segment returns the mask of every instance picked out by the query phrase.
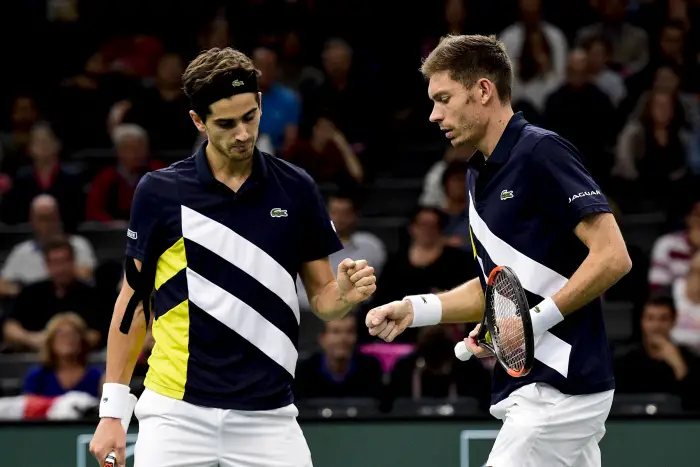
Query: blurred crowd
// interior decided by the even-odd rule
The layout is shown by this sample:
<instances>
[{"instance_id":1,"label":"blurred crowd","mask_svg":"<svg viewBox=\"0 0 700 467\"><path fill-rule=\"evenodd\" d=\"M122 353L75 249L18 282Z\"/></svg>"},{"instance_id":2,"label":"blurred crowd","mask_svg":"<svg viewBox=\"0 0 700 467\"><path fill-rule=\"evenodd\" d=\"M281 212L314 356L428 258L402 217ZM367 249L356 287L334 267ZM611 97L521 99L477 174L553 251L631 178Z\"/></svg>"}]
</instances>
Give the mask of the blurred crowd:
<instances>
[{"instance_id":1,"label":"blurred crowd","mask_svg":"<svg viewBox=\"0 0 700 467\"><path fill-rule=\"evenodd\" d=\"M514 67L513 107L531 122L557 132L580 148L587 166L607 196L626 237L634 270L605 294L605 312L615 364L618 393L671 394L688 410L700 409L700 0L417 0L415 9L397 0L241 0L196 2L192 0L28 0L0 5L1 15L26 28L21 47L10 39L2 42L11 71L4 96L0 138L0 277L1 319L0 395L53 398L76 392L98 397L103 373L105 338L122 273L120 263L134 189L142 175L190 155L204 141L188 117L189 103L182 92L180 76L189 61L204 48L233 46L249 54L262 74L263 110L257 147L306 169L320 185L345 250L330 256L334 267L345 257L365 258L375 267L379 288L372 300L341 320L324 324L312 315L302 286L297 286L303 314L295 392L299 400L343 398L372 400L389 409L398 400L455 400L468 397L487 405L493 360L457 362L452 347L472 326L446 325L408 331L391 345L371 339L364 328L364 314L372 307L410 294L445 291L478 275L469 238L466 186L468 148L450 148L441 132L428 119L431 104L418 67L443 35L465 33L495 34L504 42ZM153 342L149 335L137 368L136 378L144 376ZM20 359L28 363L22 375L11 374L2 363Z\"/></svg>"}]
</instances>

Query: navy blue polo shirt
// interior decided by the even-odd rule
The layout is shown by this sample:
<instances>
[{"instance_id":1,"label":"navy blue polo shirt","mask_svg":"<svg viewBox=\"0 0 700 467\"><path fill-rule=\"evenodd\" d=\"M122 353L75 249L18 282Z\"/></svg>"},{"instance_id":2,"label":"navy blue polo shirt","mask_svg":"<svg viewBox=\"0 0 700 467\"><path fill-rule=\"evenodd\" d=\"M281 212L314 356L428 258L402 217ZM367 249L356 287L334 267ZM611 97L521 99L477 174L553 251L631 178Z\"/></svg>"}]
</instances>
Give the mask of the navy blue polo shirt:
<instances>
[{"instance_id":1,"label":"navy blue polo shirt","mask_svg":"<svg viewBox=\"0 0 700 467\"><path fill-rule=\"evenodd\" d=\"M584 167L581 156L575 147L555 133L529 124L518 112L509 122L492 155L486 159L479 152L470 159L468 173L469 219L473 250L482 272L479 278L485 291L486 278L494 267L501 265L509 266L515 271L527 293L530 308L560 290L583 262L589 251L574 233L574 228L587 215L612 212L600 189ZM614 389L614 378L602 313L601 299L599 298L571 314L545 334L536 348L534 366L528 377L512 378L497 364L494 375L492 402L497 403L519 387L536 382L546 383L566 394L588 394Z\"/></svg>"},{"instance_id":2,"label":"navy blue polo shirt","mask_svg":"<svg viewBox=\"0 0 700 467\"><path fill-rule=\"evenodd\" d=\"M342 248L315 183L307 173L292 164L256 150L251 174L236 193L214 178L205 154L206 141L194 155L167 168L149 173L139 183L133 200L126 254L144 262L143 270L154 270L154 320L152 330L155 343L144 386L163 395L202 406L244 410L266 410L286 406L293 402L291 386L297 361L299 310L295 279L303 263L324 258Z\"/></svg>"}]
</instances>

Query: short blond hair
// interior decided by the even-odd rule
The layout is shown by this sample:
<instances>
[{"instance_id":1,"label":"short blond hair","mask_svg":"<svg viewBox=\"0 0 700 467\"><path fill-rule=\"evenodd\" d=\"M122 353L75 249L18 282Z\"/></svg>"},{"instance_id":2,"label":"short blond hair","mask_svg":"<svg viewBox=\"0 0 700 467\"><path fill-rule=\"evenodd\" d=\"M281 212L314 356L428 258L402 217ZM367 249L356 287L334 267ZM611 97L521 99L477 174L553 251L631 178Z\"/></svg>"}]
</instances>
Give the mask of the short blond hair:
<instances>
[{"instance_id":1,"label":"short blond hair","mask_svg":"<svg viewBox=\"0 0 700 467\"><path fill-rule=\"evenodd\" d=\"M513 77L512 64L503 43L494 36L474 35L448 35L441 38L440 42L423 62L420 71L426 79L439 72L447 72L452 80L459 82L467 88L471 88L480 78L486 78L494 83L501 101L505 102L511 99Z\"/></svg>"},{"instance_id":2,"label":"short blond hair","mask_svg":"<svg viewBox=\"0 0 700 467\"><path fill-rule=\"evenodd\" d=\"M73 312L66 312L54 315L49 321L46 326L47 337L39 355L42 365L49 368L55 368L57 364L57 357L53 351L53 345L58 329L64 325L69 325L79 334L80 340L80 349L77 360L80 364L86 365L90 347L87 337L88 328L85 322L80 316Z\"/></svg>"}]
</instances>

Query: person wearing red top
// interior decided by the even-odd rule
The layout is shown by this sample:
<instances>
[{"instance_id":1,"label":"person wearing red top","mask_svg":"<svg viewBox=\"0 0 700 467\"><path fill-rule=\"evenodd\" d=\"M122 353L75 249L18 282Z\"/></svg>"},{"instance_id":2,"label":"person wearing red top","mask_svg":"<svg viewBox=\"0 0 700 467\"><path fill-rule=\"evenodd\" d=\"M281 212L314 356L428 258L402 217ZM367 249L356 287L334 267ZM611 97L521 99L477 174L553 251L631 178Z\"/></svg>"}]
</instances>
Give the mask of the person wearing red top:
<instances>
[{"instance_id":1,"label":"person wearing red top","mask_svg":"<svg viewBox=\"0 0 700 467\"><path fill-rule=\"evenodd\" d=\"M93 180L88 195L86 211L86 219L90 221L110 222L127 221L130 215L131 204L136 186L143 175L150 171L164 168L164 164L158 161L149 161L148 156L149 149L147 132L141 127L134 124L124 124L116 127L112 134L118 162L113 166L104 168Z\"/></svg>"}]
</instances>

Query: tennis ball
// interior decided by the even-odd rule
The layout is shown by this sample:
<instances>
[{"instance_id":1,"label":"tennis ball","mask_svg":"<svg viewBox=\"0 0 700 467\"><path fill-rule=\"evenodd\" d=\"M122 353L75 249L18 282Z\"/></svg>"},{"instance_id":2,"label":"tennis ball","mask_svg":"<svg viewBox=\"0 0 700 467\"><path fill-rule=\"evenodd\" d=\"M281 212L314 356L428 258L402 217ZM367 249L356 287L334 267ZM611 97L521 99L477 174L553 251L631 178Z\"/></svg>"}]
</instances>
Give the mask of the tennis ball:
<instances>
[{"instance_id":1,"label":"tennis ball","mask_svg":"<svg viewBox=\"0 0 700 467\"><path fill-rule=\"evenodd\" d=\"M490 344L491 346L492 342L491 336L489 331L487 331L485 335L485 341L489 344Z\"/></svg>"}]
</instances>

